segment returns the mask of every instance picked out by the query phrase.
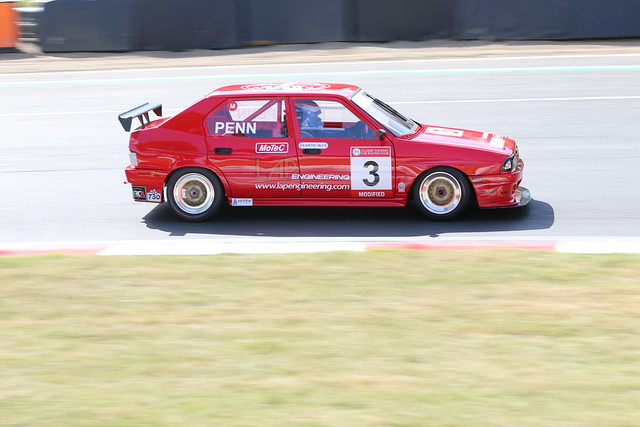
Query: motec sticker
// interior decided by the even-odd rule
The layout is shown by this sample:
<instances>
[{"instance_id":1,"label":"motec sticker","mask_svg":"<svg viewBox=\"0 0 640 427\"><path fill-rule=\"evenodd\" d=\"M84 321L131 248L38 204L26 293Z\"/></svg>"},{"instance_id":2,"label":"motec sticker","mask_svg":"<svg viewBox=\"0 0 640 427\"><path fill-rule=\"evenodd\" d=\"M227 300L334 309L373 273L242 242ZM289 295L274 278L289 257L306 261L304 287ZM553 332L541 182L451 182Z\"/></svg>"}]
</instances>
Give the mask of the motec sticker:
<instances>
[{"instance_id":1,"label":"motec sticker","mask_svg":"<svg viewBox=\"0 0 640 427\"><path fill-rule=\"evenodd\" d=\"M255 146L255 153L289 153L289 144L285 142L283 143L257 143Z\"/></svg>"},{"instance_id":2,"label":"motec sticker","mask_svg":"<svg viewBox=\"0 0 640 427\"><path fill-rule=\"evenodd\" d=\"M368 190L378 192L392 189L392 170L391 147L352 147L350 159L351 181L351 189L356 191L359 190ZM362 193L362 196L358 193L357 197L371 197L373 195ZM378 193L372 197L383 197Z\"/></svg>"},{"instance_id":3,"label":"motec sticker","mask_svg":"<svg viewBox=\"0 0 640 427\"><path fill-rule=\"evenodd\" d=\"M427 133L446 136L462 137L464 133L464 131L460 130L443 128L431 127L427 127L426 132Z\"/></svg>"}]
</instances>

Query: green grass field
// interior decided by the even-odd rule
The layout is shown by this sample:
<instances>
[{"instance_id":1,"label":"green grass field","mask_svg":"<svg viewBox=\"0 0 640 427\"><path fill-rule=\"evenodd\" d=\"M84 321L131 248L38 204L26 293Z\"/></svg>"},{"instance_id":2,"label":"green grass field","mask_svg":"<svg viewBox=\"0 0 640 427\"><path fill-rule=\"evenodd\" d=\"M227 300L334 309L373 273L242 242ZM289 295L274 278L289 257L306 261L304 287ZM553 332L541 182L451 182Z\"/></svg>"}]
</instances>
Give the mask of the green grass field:
<instances>
[{"instance_id":1,"label":"green grass field","mask_svg":"<svg viewBox=\"0 0 640 427\"><path fill-rule=\"evenodd\" d=\"M60 256L0 259L0 425L33 426L560 426L636 426L640 419L640 256L625 255L588 256L515 251L376 251L364 253L332 253L289 255L231 255L192 257L81 257Z\"/></svg>"}]
</instances>

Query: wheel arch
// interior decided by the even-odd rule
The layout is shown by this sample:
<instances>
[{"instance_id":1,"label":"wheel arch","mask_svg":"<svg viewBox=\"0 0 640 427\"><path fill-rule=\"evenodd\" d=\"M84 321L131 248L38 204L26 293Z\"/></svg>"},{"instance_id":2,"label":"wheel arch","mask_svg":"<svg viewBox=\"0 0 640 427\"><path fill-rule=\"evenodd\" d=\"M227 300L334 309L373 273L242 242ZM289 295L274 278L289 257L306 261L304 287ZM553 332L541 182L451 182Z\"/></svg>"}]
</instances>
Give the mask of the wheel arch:
<instances>
[{"instance_id":1,"label":"wheel arch","mask_svg":"<svg viewBox=\"0 0 640 427\"><path fill-rule=\"evenodd\" d=\"M409 187L407 201L408 202L414 201L414 189L417 184L418 186L422 177L426 174L436 169L454 170L462 174L468 183L471 189L471 203L475 206L477 206L477 197L474 186L469 177L462 169L446 165L434 165L426 169L421 172L417 173L413 181Z\"/></svg>"},{"instance_id":2,"label":"wheel arch","mask_svg":"<svg viewBox=\"0 0 640 427\"><path fill-rule=\"evenodd\" d=\"M198 169L204 171L212 172L221 183L224 189L225 193L225 199L227 199L230 192L229 185L223 174L218 170L213 168L205 167L201 165L182 165L174 169L166 176L164 183L164 190L166 195L168 183L172 176L176 174L185 169Z\"/></svg>"}]
</instances>

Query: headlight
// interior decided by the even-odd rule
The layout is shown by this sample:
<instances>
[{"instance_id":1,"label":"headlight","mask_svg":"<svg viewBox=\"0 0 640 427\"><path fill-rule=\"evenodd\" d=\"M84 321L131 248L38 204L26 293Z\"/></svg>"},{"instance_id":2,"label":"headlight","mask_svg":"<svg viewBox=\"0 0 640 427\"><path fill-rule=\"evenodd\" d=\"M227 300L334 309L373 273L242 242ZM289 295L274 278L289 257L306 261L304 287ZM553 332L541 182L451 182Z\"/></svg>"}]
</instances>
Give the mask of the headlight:
<instances>
[{"instance_id":1,"label":"headlight","mask_svg":"<svg viewBox=\"0 0 640 427\"><path fill-rule=\"evenodd\" d=\"M516 164L514 155L512 155L512 156L506 159L503 163L502 168L502 172L513 172L514 169Z\"/></svg>"},{"instance_id":2,"label":"headlight","mask_svg":"<svg viewBox=\"0 0 640 427\"><path fill-rule=\"evenodd\" d=\"M518 162L518 150L516 146L511 156L504 161L502 167L502 172L504 173L508 173L513 172L517 168Z\"/></svg>"},{"instance_id":3,"label":"headlight","mask_svg":"<svg viewBox=\"0 0 640 427\"><path fill-rule=\"evenodd\" d=\"M138 162L136 153L132 152L130 152L129 155L130 163L135 167L139 166L138 165Z\"/></svg>"}]
</instances>

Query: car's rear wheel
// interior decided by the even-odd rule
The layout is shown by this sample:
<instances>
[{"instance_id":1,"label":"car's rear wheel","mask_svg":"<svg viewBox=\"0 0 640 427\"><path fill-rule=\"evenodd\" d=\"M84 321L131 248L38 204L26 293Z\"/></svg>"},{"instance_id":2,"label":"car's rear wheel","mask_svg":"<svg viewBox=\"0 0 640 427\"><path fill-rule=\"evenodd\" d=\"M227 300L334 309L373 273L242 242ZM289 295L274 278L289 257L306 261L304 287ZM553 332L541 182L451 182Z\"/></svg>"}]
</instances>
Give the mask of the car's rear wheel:
<instances>
[{"instance_id":1,"label":"car's rear wheel","mask_svg":"<svg viewBox=\"0 0 640 427\"><path fill-rule=\"evenodd\" d=\"M191 221L202 221L207 219L214 215L221 205L224 197L224 190L221 183L215 174L208 170L195 168L185 168L177 172L170 177L167 183L167 196L170 206L177 215L182 218Z\"/></svg>"},{"instance_id":2,"label":"car's rear wheel","mask_svg":"<svg viewBox=\"0 0 640 427\"><path fill-rule=\"evenodd\" d=\"M439 220L449 220L457 217L465 211L469 205L472 197L472 189L465 175L455 169L442 167L438 167L425 172L418 178L414 187L414 198L419 210L426 216L432 219Z\"/></svg>"}]
</instances>

